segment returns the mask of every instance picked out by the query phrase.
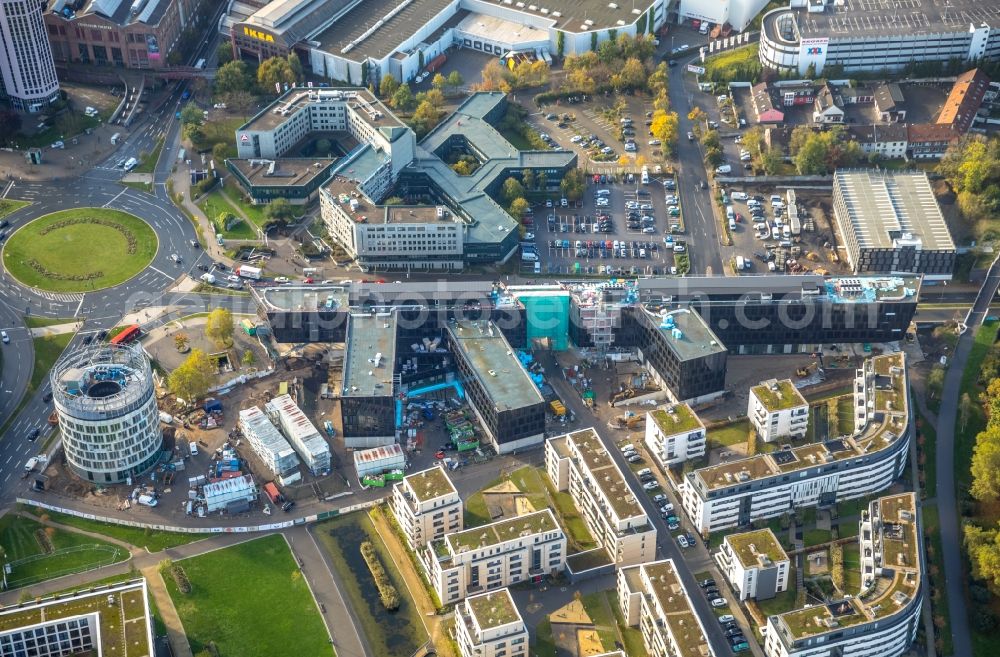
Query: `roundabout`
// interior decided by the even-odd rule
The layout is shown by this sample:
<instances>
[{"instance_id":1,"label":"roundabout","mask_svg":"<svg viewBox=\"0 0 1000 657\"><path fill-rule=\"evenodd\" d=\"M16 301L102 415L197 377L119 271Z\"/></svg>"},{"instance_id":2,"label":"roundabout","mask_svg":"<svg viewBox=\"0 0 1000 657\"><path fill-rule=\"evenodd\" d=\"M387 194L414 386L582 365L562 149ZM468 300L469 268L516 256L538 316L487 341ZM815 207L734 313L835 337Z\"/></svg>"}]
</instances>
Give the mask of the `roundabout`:
<instances>
[{"instance_id":1,"label":"roundabout","mask_svg":"<svg viewBox=\"0 0 1000 657\"><path fill-rule=\"evenodd\" d=\"M75 208L54 212L30 221L11 235L3 249L3 267L22 285L50 292L89 292L119 285L141 272L152 262L157 250L158 240L153 228L137 216L118 210L103 208Z\"/></svg>"}]
</instances>

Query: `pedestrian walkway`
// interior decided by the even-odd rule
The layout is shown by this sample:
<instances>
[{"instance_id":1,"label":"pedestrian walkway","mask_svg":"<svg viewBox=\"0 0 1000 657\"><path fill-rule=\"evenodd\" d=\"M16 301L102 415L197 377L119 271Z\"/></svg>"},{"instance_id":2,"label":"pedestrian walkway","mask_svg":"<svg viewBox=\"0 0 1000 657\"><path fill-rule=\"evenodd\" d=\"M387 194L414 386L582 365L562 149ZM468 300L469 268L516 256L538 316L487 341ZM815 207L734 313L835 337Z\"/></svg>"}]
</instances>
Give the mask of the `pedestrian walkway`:
<instances>
[{"instance_id":1,"label":"pedestrian walkway","mask_svg":"<svg viewBox=\"0 0 1000 657\"><path fill-rule=\"evenodd\" d=\"M194 657L184 630L182 622L170 597L157 567L151 566L141 570L147 581L147 585L155 603L166 629L168 640L171 646L173 657Z\"/></svg>"},{"instance_id":2,"label":"pedestrian walkway","mask_svg":"<svg viewBox=\"0 0 1000 657\"><path fill-rule=\"evenodd\" d=\"M83 322L77 322L71 321L66 323L33 328L30 329L31 338L46 337L77 332L83 327Z\"/></svg>"}]
</instances>

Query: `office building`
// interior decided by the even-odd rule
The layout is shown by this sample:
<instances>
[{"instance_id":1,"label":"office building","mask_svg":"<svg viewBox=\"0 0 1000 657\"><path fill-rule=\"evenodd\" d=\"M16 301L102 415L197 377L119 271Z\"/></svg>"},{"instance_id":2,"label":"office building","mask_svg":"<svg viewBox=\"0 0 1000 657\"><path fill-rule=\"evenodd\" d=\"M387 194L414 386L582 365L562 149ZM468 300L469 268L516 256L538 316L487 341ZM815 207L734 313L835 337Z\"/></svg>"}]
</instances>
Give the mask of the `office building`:
<instances>
[{"instance_id":1,"label":"office building","mask_svg":"<svg viewBox=\"0 0 1000 657\"><path fill-rule=\"evenodd\" d=\"M837 170L834 175L833 205L841 237L847 248L848 261L856 274L890 274L901 273L922 274L930 280L950 280L954 269L956 248L925 172L893 172L882 170Z\"/></svg>"},{"instance_id":2,"label":"office building","mask_svg":"<svg viewBox=\"0 0 1000 657\"><path fill-rule=\"evenodd\" d=\"M446 534L443 539L431 541L419 554L429 579L443 605L452 604L478 593L500 589L522 582L536 581L564 570L566 557L566 538L550 508L451 534Z\"/></svg>"},{"instance_id":3,"label":"office building","mask_svg":"<svg viewBox=\"0 0 1000 657\"><path fill-rule=\"evenodd\" d=\"M447 346L454 359L457 371L465 389L471 406L479 419L489 441L495 446L498 453L506 453L541 443L544 438L545 424L545 402L534 382L525 370L516 354L499 329L489 321L458 320L449 324L446 331Z\"/></svg>"},{"instance_id":4,"label":"office building","mask_svg":"<svg viewBox=\"0 0 1000 657\"><path fill-rule=\"evenodd\" d=\"M798 509L829 506L839 501L871 495L887 488L901 475L906 464L911 427L909 413L906 365L903 352L868 358L856 372L854 385L855 431L850 435L716 464L685 474L679 488L685 512L698 530L705 533L732 527L744 527L756 520L767 520Z\"/></svg>"},{"instance_id":5,"label":"office building","mask_svg":"<svg viewBox=\"0 0 1000 657\"><path fill-rule=\"evenodd\" d=\"M2 90L15 111L32 113L42 111L52 102L59 98L59 85L53 61L53 56L45 30L42 14L45 7L39 0L1 0L0 5L0 74L3 85Z\"/></svg>"},{"instance_id":6,"label":"office building","mask_svg":"<svg viewBox=\"0 0 1000 657\"><path fill-rule=\"evenodd\" d=\"M199 29L194 18L202 12L202 0L55 0L46 9L45 22L56 61L140 69L161 69L171 66L172 61L184 65L191 53L178 53L179 57L170 58L186 29Z\"/></svg>"},{"instance_id":7,"label":"office building","mask_svg":"<svg viewBox=\"0 0 1000 657\"><path fill-rule=\"evenodd\" d=\"M351 314L347 333L340 405L345 446L351 448L365 448L387 445L394 442L396 425L394 376L397 316L391 312L370 314Z\"/></svg>"},{"instance_id":8,"label":"office building","mask_svg":"<svg viewBox=\"0 0 1000 657\"><path fill-rule=\"evenodd\" d=\"M7 656L59 657L84 654L103 655L127 654L131 657L153 657L155 651L152 619L146 580L141 579L95 587L87 590L9 605L0 611L0 654Z\"/></svg>"},{"instance_id":9,"label":"office building","mask_svg":"<svg viewBox=\"0 0 1000 657\"><path fill-rule=\"evenodd\" d=\"M528 657L528 631L508 590L500 590L469 597L455 606L455 633L461 657Z\"/></svg>"},{"instance_id":10,"label":"office building","mask_svg":"<svg viewBox=\"0 0 1000 657\"><path fill-rule=\"evenodd\" d=\"M393 487L392 509L411 549L417 550L429 542L443 539L445 535L458 532L463 529L463 505L458 493L443 467L436 466L408 475Z\"/></svg>"},{"instance_id":11,"label":"office building","mask_svg":"<svg viewBox=\"0 0 1000 657\"><path fill-rule=\"evenodd\" d=\"M792 75L806 76L810 70L829 78L858 72L899 71L913 64L937 62L943 65L951 60L972 61L996 59L1000 53L1000 32L995 27L1000 16L1000 7L968 0L956 0L943 4L927 0L915 0L902 12L892 6L879 3L839 3L834 0L791 0L789 6L771 10L764 15L761 26L760 59L765 68Z\"/></svg>"},{"instance_id":12,"label":"office building","mask_svg":"<svg viewBox=\"0 0 1000 657\"><path fill-rule=\"evenodd\" d=\"M663 468L704 456L706 451L706 431L704 425L688 404L680 403L668 405L653 411L647 411L646 416L644 442L649 451Z\"/></svg>"},{"instance_id":13,"label":"office building","mask_svg":"<svg viewBox=\"0 0 1000 657\"><path fill-rule=\"evenodd\" d=\"M741 601L749 599L762 600L771 599L778 593L788 589L790 574L790 560L771 529L766 529L727 535L715 556L718 565Z\"/></svg>"},{"instance_id":14,"label":"office building","mask_svg":"<svg viewBox=\"0 0 1000 657\"><path fill-rule=\"evenodd\" d=\"M627 625L639 627L647 653L652 657L716 657L707 639L702 621L691 605L690 598L701 593L688 591L682 581L673 560L668 559L619 569L617 576L617 591L619 604Z\"/></svg>"},{"instance_id":15,"label":"office building","mask_svg":"<svg viewBox=\"0 0 1000 657\"><path fill-rule=\"evenodd\" d=\"M56 363L49 374L64 452L71 470L83 479L96 484L111 484L129 481L153 467L159 459L163 440L150 363L140 345L119 346L106 344L97 344L75 350Z\"/></svg>"},{"instance_id":16,"label":"office building","mask_svg":"<svg viewBox=\"0 0 1000 657\"><path fill-rule=\"evenodd\" d=\"M750 388L747 415L759 438L765 442L773 442L783 438L800 439L806 436L809 417L809 405L790 379L779 380L770 379Z\"/></svg>"},{"instance_id":17,"label":"office building","mask_svg":"<svg viewBox=\"0 0 1000 657\"><path fill-rule=\"evenodd\" d=\"M270 420L259 407L255 406L248 409L241 410L239 414L238 426L243 436L248 442L255 453L274 476L280 477L292 474L298 469L299 459L295 451Z\"/></svg>"},{"instance_id":18,"label":"office building","mask_svg":"<svg viewBox=\"0 0 1000 657\"><path fill-rule=\"evenodd\" d=\"M899 657L909 652L921 624L921 607L924 596L924 568L923 537L919 523L919 511L914 493L877 498L861 513L858 539L861 556L860 590L850 592L842 598L768 617L765 638L765 654L769 657Z\"/></svg>"},{"instance_id":19,"label":"office building","mask_svg":"<svg viewBox=\"0 0 1000 657\"><path fill-rule=\"evenodd\" d=\"M546 471L555 489L569 492L594 539L605 554L603 563L618 566L633 565L655 559L657 532L620 470L593 429L589 428L546 440L545 459Z\"/></svg>"},{"instance_id":20,"label":"office building","mask_svg":"<svg viewBox=\"0 0 1000 657\"><path fill-rule=\"evenodd\" d=\"M326 474L330 471L330 454L329 445L291 397L286 394L274 398L265 404L265 411L273 423L278 427L313 475Z\"/></svg>"}]
</instances>

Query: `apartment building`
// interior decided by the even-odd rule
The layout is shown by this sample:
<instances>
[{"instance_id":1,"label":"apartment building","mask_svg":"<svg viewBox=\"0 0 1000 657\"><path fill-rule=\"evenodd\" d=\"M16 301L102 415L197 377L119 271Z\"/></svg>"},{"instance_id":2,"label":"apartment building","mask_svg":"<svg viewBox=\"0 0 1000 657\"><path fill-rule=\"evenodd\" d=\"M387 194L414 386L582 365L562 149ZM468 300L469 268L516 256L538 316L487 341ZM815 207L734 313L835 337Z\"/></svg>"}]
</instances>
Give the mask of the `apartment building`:
<instances>
[{"instance_id":1,"label":"apartment building","mask_svg":"<svg viewBox=\"0 0 1000 657\"><path fill-rule=\"evenodd\" d=\"M868 358L856 372L854 390L856 412L854 433L849 435L713 465L686 474L678 487L684 510L695 526L704 533L731 527L746 526L755 520L772 518L797 509L827 505L876 493L891 485L904 471L910 435L907 376L904 353L895 353Z\"/></svg>"},{"instance_id":2,"label":"apartment building","mask_svg":"<svg viewBox=\"0 0 1000 657\"><path fill-rule=\"evenodd\" d=\"M918 630L924 593L923 581L924 559L916 498L913 492L876 499L861 514L858 538L861 556L861 589L843 598L768 617L764 654L770 657L899 657L910 650Z\"/></svg>"},{"instance_id":3,"label":"apartment building","mask_svg":"<svg viewBox=\"0 0 1000 657\"><path fill-rule=\"evenodd\" d=\"M647 448L663 468L688 460L704 456L706 449L706 430L704 425L688 404L678 403L646 413L646 419L644 440Z\"/></svg>"},{"instance_id":4,"label":"apartment building","mask_svg":"<svg viewBox=\"0 0 1000 657\"><path fill-rule=\"evenodd\" d=\"M330 468L330 456L329 445L291 397L286 394L274 398L265 405L265 411L273 423L278 427L313 475L329 472Z\"/></svg>"},{"instance_id":5,"label":"apartment building","mask_svg":"<svg viewBox=\"0 0 1000 657\"><path fill-rule=\"evenodd\" d=\"M652 657L716 657L707 639L702 621L690 603L690 597L702 593L686 591L673 560L668 559L620 569L617 578L617 591L620 608L628 626L639 626L647 653Z\"/></svg>"},{"instance_id":6,"label":"apartment building","mask_svg":"<svg viewBox=\"0 0 1000 657\"><path fill-rule=\"evenodd\" d=\"M526 657L528 653L528 631L509 591L505 588L497 591L485 593L467 598L455 606L455 634L461 657Z\"/></svg>"},{"instance_id":7,"label":"apartment building","mask_svg":"<svg viewBox=\"0 0 1000 657\"><path fill-rule=\"evenodd\" d=\"M463 505L458 493L443 467L435 466L425 470L408 475L393 487L391 505L396 518L411 548L416 550L431 541L442 539L446 534L461 531L463 527Z\"/></svg>"},{"instance_id":8,"label":"apartment building","mask_svg":"<svg viewBox=\"0 0 1000 657\"><path fill-rule=\"evenodd\" d=\"M610 563L619 566L638 564L655 558L657 532L617 465L594 430L590 428L548 439L546 443L545 457L547 474L557 490L569 492L585 521L591 534L605 552Z\"/></svg>"},{"instance_id":9,"label":"apartment building","mask_svg":"<svg viewBox=\"0 0 1000 657\"><path fill-rule=\"evenodd\" d=\"M791 381L787 379L779 381L772 379L750 388L748 404L748 418L760 438L766 442L772 442L784 438L802 439L806 433L809 415L809 406L805 399Z\"/></svg>"},{"instance_id":10,"label":"apartment building","mask_svg":"<svg viewBox=\"0 0 1000 657\"><path fill-rule=\"evenodd\" d=\"M492 591L526 581L540 581L545 576L561 572L565 567L567 541L550 508L447 535L442 539L430 541L420 554L429 579L443 605L452 604L477 593Z\"/></svg>"},{"instance_id":11,"label":"apartment building","mask_svg":"<svg viewBox=\"0 0 1000 657\"><path fill-rule=\"evenodd\" d=\"M761 530L727 535L715 556L717 563L741 601L751 598L758 600L772 599L777 593L787 590L790 576L790 560L771 529L766 528Z\"/></svg>"}]
</instances>

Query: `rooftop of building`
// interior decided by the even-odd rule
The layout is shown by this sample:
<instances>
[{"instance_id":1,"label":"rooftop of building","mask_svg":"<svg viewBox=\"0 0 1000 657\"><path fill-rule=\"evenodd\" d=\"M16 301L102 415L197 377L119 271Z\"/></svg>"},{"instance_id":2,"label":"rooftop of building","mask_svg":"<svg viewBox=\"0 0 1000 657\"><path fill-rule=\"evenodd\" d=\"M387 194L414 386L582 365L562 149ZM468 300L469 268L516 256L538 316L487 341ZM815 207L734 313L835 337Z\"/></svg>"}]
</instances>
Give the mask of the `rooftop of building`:
<instances>
[{"instance_id":1,"label":"rooftop of building","mask_svg":"<svg viewBox=\"0 0 1000 657\"><path fill-rule=\"evenodd\" d=\"M308 184L317 178L324 178L329 175L330 168L336 164L336 159L325 158L321 159L307 158L282 158L274 160L252 159L240 159L232 158L226 161L236 169L250 185L257 186L284 187L303 186Z\"/></svg>"},{"instance_id":2,"label":"rooftop of building","mask_svg":"<svg viewBox=\"0 0 1000 657\"><path fill-rule=\"evenodd\" d=\"M436 223L444 221L451 221L450 213L438 216L438 206L399 205L395 206L384 206L383 220L385 224L396 223Z\"/></svg>"},{"instance_id":3,"label":"rooftop of building","mask_svg":"<svg viewBox=\"0 0 1000 657\"><path fill-rule=\"evenodd\" d=\"M416 33L451 4L450 0L413 0L401 3L396 0L368 0L355 4L337 19L311 35L309 40L318 42L318 49L354 61L363 61L369 58L380 60L396 51L399 46Z\"/></svg>"},{"instance_id":4,"label":"rooftop of building","mask_svg":"<svg viewBox=\"0 0 1000 657\"><path fill-rule=\"evenodd\" d=\"M907 124L907 140L910 146L918 145L928 143L950 143L959 140L963 133L952 124L921 123L919 124Z\"/></svg>"},{"instance_id":5,"label":"rooftop of building","mask_svg":"<svg viewBox=\"0 0 1000 657\"><path fill-rule=\"evenodd\" d=\"M343 373L343 397L391 397L393 393L393 371L395 359L396 333L396 315L392 312L373 314L352 314L348 326Z\"/></svg>"},{"instance_id":6,"label":"rooftop of building","mask_svg":"<svg viewBox=\"0 0 1000 657\"><path fill-rule=\"evenodd\" d=\"M681 655L695 657L711 654L708 643L696 614L690 604L688 593L684 588L672 560L666 560L647 564L641 566L649 580L655 596L664 614L663 621L667 624Z\"/></svg>"},{"instance_id":7,"label":"rooftop of building","mask_svg":"<svg viewBox=\"0 0 1000 657\"><path fill-rule=\"evenodd\" d=\"M650 319L657 323L667 345L675 354L678 360L683 361L700 358L713 354L726 352L725 347L698 313L689 309L678 309L658 315L649 312Z\"/></svg>"},{"instance_id":8,"label":"rooftop of building","mask_svg":"<svg viewBox=\"0 0 1000 657\"><path fill-rule=\"evenodd\" d=\"M261 304L268 310L292 312L298 311L305 312L310 312L323 309L332 311L346 308L348 304L348 286L283 285L279 286L254 287L253 292Z\"/></svg>"},{"instance_id":9,"label":"rooftop of building","mask_svg":"<svg viewBox=\"0 0 1000 657\"><path fill-rule=\"evenodd\" d=\"M457 494L455 487L443 468L438 465L425 470L407 475L404 480L419 502L426 502L450 494Z\"/></svg>"},{"instance_id":10,"label":"rooftop of building","mask_svg":"<svg viewBox=\"0 0 1000 657\"><path fill-rule=\"evenodd\" d=\"M341 88L309 88L297 87L285 92L257 114L237 129L237 139L242 131L264 132L273 130L289 119L291 115L309 106L321 106L328 103L345 103L356 112L357 116L374 128L381 130L391 142L395 129L403 130L407 127L379 100L366 88L345 87Z\"/></svg>"},{"instance_id":11,"label":"rooftop of building","mask_svg":"<svg viewBox=\"0 0 1000 657\"><path fill-rule=\"evenodd\" d=\"M126 582L97 586L71 593L8 606L0 610L0 634L45 623L93 614L98 615L99 638L95 632L94 639L98 649L95 654L110 655L126 655L137 657L153 657L154 650L145 579L139 579Z\"/></svg>"},{"instance_id":12,"label":"rooftop of building","mask_svg":"<svg viewBox=\"0 0 1000 657\"><path fill-rule=\"evenodd\" d=\"M920 275L828 277L812 274L796 275L770 275L733 277L711 276L641 278L636 282L641 299L651 301L669 299L673 301L695 300L708 296L715 302L725 298L730 298L737 301L763 299L783 299L806 298L841 303L900 300L914 296L919 291L921 280Z\"/></svg>"},{"instance_id":13,"label":"rooftop of building","mask_svg":"<svg viewBox=\"0 0 1000 657\"><path fill-rule=\"evenodd\" d=\"M464 602L467 609L481 630L489 630L521 621L521 617L508 590L505 588L500 590L486 593L466 598Z\"/></svg>"},{"instance_id":14,"label":"rooftop of building","mask_svg":"<svg viewBox=\"0 0 1000 657\"><path fill-rule=\"evenodd\" d=\"M989 87L990 79L982 70L976 68L959 75L952 87L936 121L939 124L957 124L963 130L968 128L981 104L984 96Z\"/></svg>"},{"instance_id":15,"label":"rooftop of building","mask_svg":"<svg viewBox=\"0 0 1000 657\"><path fill-rule=\"evenodd\" d=\"M729 534L724 539L730 546L744 568L761 567L767 567L772 564L789 560L787 555L774 534L770 527L759 530L741 533ZM769 560L769 563L763 559Z\"/></svg>"},{"instance_id":16,"label":"rooftop of building","mask_svg":"<svg viewBox=\"0 0 1000 657\"><path fill-rule=\"evenodd\" d=\"M550 509L546 509L528 514L465 530L445 537L455 554L471 551L479 550L485 547L496 545L519 538L536 534L561 531Z\"/></svg>"},{"instance_id":17,"label":"rooftop of building","mask_svg":"<svg viewBox=\"0 0 1000 657\"><path fill-rule=\"evenodd\" d=\"M704 424L687 403L678 403L654 411L650 411L650 415L664 434L668 436L676 434L690 432L700 428L704 429Z\"/></svg>"},{"instance_id":18,"label":"rooftop of building","mask_svg":"<svg viewBox=\"0 0 1000 657\"><path fill-rule=\"evenodd\" d=\"M251 429L256 438L262 445L266 449L276 456L286 455L293 451L287 440L274 425L263 411L256 406L239 411L239 419L241 423Z\"/></svg>"},{"instance_id":19,"label":"rooftop of building","mask_svg":"<svg viewBox=\"0 0 1000 657\"><path fill-rule=\"evenodd\" d=\"M75 3L71 0L57 0L48 7L47 12L60 16L67 20L74 20L94 15L103 17L120 26L126 26L131 24L140 23L151 26L158 25L172 4L171 0L87 0L79 9L74 9Z\"/></svg>"},{"instance_id":20,"label":"rooftop of building","mask_svg":"<svg viewBox=\"0 0 1000 657\"><path fill-rule=\"evenodd\" d=\"M735 486L745 483L826 463L848 459L882 450L892 445L905 432L908 419L905 360L903 352L869 357L860 371L871 381L874 403L866 425L852 435L793 447L785 447L773 452L722 463L697 470L690 475L701 479L708 490L715 490Z\"/></svg>"},{"instance_id":21,"label":"rooftop of building","mask_svg":"<svg viewBox=\"0 0 1000 657\"><path fill-rule=\"evenodd\" d=\"M489 321L462 320L449 323L448 330L463 355L468 361L493 404L500 410L516 409L544 402L541 394L523 367L518 357L500 330Z\"/></svg>"},{"instance_id":22,"label":"rooftop of building","mask_svg":"<svg viewBox=\"0 0 1000 657\"><path fill-rule=\"evenodd\" d=\"M825 11L817 12L808 10L815 3L809 3L798 9L785 8L767 13L764 27L770 34L774 17L791 13L796 19L798 35L802 38L864 39L875 36L896 37L949 32L966 32L970 24L996 24L1000 16L1000 5L978 2L974 0L953 0L947 3L941 3L934 0L912 0L906 4L905 11L896 8L892 3L872 2L861 2L849 0L843 5L828 4Z\"/></svg>"},{"instance_id":23,"label":"rooftop of building","mask_svg":"<svg viewBox=\"0 0 1000 657\"><path fill-rule=\"evenodd\" d=\"M593 428L587 428L567 435L568 439L575 445L592 477L592 484L600 488L609 504L611 504L615 514L622 520L646 515L618 467Z\"/></svg>"},{"instance_id":24,"label":"rooftop of building","mask_svg":"<svg viewBox=\"0 0 1000 657\"><path fill-rule=\"evenodd\" d=\"M842 169L835 172L835 187L839 192L848 216L841 216L841 203L834 203L840 225L849 224L860 249L887 249L916 243L920 249L954 251L955 246L926 173L917 171L893 172L884 170Z\"/></svg>"},{"instance_id":25,"label":"rooftop of building","mask_svg":"<svg viewBox=\"0 0 1000 657\"><path fill-rule=\"evenodd\" d=\"M771 379L752 387L750 391L761 403L767 411L773 412L795 408L807 405L806 400L790 379L776 380Z\"/></svg>"}]
</instances>

